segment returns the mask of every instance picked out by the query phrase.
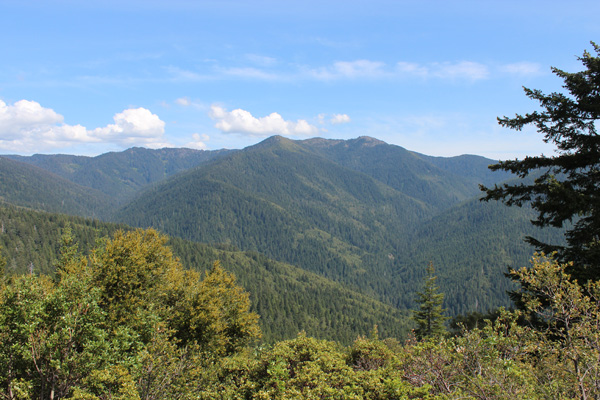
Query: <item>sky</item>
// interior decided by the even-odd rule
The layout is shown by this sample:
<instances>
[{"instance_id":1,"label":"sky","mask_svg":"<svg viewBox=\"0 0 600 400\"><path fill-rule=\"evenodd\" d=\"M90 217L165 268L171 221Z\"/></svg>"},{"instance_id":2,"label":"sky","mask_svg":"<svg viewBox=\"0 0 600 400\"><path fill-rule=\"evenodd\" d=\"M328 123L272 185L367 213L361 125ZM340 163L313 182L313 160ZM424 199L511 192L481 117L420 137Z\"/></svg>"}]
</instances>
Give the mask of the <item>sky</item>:
<instances>
[{"instance_id":1,"label":"sky","mask_svg":"<svg viewBox=\"0 0 600 400\"><path fill-rule=\"evenodd\" d=\"M61 0L0 0L0 154L73 154L93 156L136 146L152 148L183 147L208 150L245 148L275 134L295 139L318 137L344 140L366 135L428 155L441 156L475 154L494 159L512 159L532 155L551 155L554 151L533 128L518 132L499 126L496 118L535 111L539 105L525 96L523 86L549 92L562 90L562 81L550 71L553 66L572 73L583 69L577 57L592 49L590 41L600 42L600 1L509 0L445 1L261 0L169 0Z\"/></svg>"}]
</instances>

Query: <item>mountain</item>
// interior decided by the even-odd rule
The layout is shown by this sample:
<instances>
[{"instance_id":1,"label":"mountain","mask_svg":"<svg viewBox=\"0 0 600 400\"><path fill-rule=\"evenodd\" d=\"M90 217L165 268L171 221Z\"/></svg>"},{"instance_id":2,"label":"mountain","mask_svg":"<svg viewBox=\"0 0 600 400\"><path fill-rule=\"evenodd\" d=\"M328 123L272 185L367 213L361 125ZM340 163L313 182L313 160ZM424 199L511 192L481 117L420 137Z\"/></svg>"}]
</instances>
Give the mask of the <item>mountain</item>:
<instances>
[{"instance_id":1,"label":"mountain","mask_svg":"<svg viewBox=\"0 0 600 400\"><path fill-rule=\"evenodd\" d=\"M357 284L364 281L364 274L372 272L372 248L380 256L394 251L398 235L409 232L409 228L428 216L432 216L434 210L423 202L402 193L364 174L344 167L313 152L296 142L280 137L272 137L255 146L225 156L168 180L145 191L115 214L114 220L137 226L154 226L172 235L196 241L212 243L230 243L240 248L256 250L276 259L349 283Z\"/></svg>"},{"instance_id":2,"label":"mountain","mask_svg":"<svg viewBox=\"0 0 600 400\"><path fill-rule=\"evenodd\" d=\"M492 171L487 167L492 164L496 164L498 160L492 160L481 156L473 155L463 155L451 157L437 157L429 156L417 153L412 153L441 169L465 178L470 182L478 187L479 184L490 185L513 178L515 176L505 171ZM478 188L476 194L480 194Z\"/></svg>"},{"instance_id":3,"label":"mountain","mask_svg":"<svg viewBox=\"0 0 600 400\"><path fill-rule=\"evenodd\" d=\"M12 160L4 157L0 157L0 201L31 208L54 212L99 218L106 217L110 209L114 208L116 204L111 197L99 191L82 186L60 177L45 170L28 164Z\"/></svg>"},{"instance_id":4,"label":"mountain","mask_svg":"<svg viewBox=\"0 0 600 400\"><path fill-rule=\"evenodd\" d=\"M229 152L229 150L206 151L181 148L166 148L155 150L140 148L131 148L122 152L112 152L93 157L66 155L44 155L22 156L8 155L4 157L33 165L53 173L74 183L100 191L121 203L133 196L140 189L150 184L160 181L177 173L201 164L221 155Z\"/></svg>"},{"instance_id":5,"label":"mountain","mask_svg":"<svg viewBox=\"0 0 600 400\"><path fill-rule=\"evenodd\" d=\"M480 203L478 184L503 181L508 175L492 173L486 169L491 160L475 156L464 156L445 159L426 156L367 137L344 141L317 139L294 141L276 136L240 151L225 155L147 189L115 214L114 220L142 227L153 226L172 235L206 243L227 243L242 249L259 251L271 258L297 266L350 286L359 292L403 309L412 307L415 293L419 289L426 265L433 261L440 276L439 285L447 294L446 306L452 314L478 309L483 311L501 305L510 305L506 292L511 284L503 275L508 265L526 265L533 250L522 242L523 235L536 234L530 223L531 211L523 209L510 209L498 203Z\"/></svg>"},{"instance_id":6,"label":"mountain","mask_svg":"<svg viewBox=\"0 0 600 400\"><path fill-rule=\"evenodd\" d=\"M301 141L303 145L312 149L327 158L343 166L366 174L391 187L439 209L444 209L479 194L479 184L497 182L510 178L509 174L502 172L491 172L487 167L492 161L482 157L465 155L451 158L427 156L407 150L402 147L391 145L371 137L361 137L350 140L329 140L317 138Z\"/></svg>"},{"instance_id":7,"label":"mountain","mask_svg":"<svg viewBox=\"0 0 600 400\"><path fill-rule=\"evenodd\" d=\"M276 135L244 150L207 152L184 149L149 150L136 148L95 157L53 156L12 157L47 169L88 187L88 194L101 192L112 196L103 205L112 209L110 220L140 227L154 227L175 237L256 252L276 261L325 278L372 299L402 309L414 307L415 292L419 290L427 264L432 262L438 275L440 288L446 293L445 305L451 314L487 309L510 304L506 292L511 283L503 276L507 266L526 266L533 250L522 242L523 235L549 234L553 243L561 240L561 232L538 231L530 225L531 210L506 207L498 203L480 203L478 184L492 185L511 177L505 173L489 171L487 167L493 160L471 155L446 158L424 155L368 137L346 140L311 139L295 141ZM31 196L25 191L22 198L17 194L6 201L34 208L47 201L42 190ZM53 175L46 175L42 180L70 183ZM82 211L63 209L59 212L87 214L87 205Z\"/></svg>"}]
</instances>

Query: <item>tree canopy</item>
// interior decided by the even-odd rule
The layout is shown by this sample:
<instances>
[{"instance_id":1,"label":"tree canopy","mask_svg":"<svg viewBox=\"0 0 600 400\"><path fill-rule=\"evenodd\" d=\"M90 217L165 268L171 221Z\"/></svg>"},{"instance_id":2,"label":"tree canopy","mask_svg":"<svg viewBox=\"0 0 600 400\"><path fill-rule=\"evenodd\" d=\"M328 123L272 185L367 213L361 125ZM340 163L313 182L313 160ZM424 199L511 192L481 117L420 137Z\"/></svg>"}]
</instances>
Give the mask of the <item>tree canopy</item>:
<instances>
[{"instance_id":1,"label":"tree canopy","mask_svg":"<svg viewBox=\"0 0 600 400\"><path fill-rule=\"evenodd\" d=\"M32 274L4 277L0 290L0 397L10 399L33 398L56 399L61 398L100 399L179 398L190 390L188 386L197 376L197 371L219 358L237 353L260 336L257 315L249 311L249 296L235 282L235 278L216 264L204 278L198 272L184 270L165 243L167 238L153 230L119 231L102 245L88 258L78 255L70 230L66 228L62 243L62 249L55 278Z\"/></svg>"}]
</instances>

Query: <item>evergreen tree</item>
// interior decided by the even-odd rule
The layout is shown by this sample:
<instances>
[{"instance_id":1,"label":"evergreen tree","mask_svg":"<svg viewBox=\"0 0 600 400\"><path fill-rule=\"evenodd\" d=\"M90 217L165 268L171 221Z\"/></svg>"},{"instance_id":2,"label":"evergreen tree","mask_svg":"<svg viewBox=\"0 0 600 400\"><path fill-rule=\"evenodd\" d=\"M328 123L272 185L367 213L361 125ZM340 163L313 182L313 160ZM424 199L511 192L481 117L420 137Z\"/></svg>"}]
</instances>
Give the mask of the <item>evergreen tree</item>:
<instances>
[{"instance_id":1,"label":"evergreen tree","mask_svg":"<svg viewBox=\"0 0 600 400\"><path fill-rule=\"evenodd\" d=\"M439 292L439 288L436 284L437 276L435 276L435 270L431 262L426 269L426 276L423 290L417 293L418 298L416 300L419 305L419 309L414 311L413 318L417 325L415 330L415 334L419 340L424 339L442 336L446 333L446 329L444 323L448 318L443 315L444 311L442 307L444 294Z\"/></svg>"},{"instance_id":2,"label":"evergreen tree","mask_svg":"<svg viewBox=\"0 0 600 400\"><path fill-rule=\"evenodd\" d=\"M2 278L3 277L5 273L5 269L7 262L5 257L3 256L2 251L3 250L1 244L0 245L0 278Z\"/></svg>"},{"instance_id":3,"label":"evergreen tree","mask_svg":"<svg viewBox=\"0 0 600 400\"><path fill-rule=\"evenodd\" d=\"M538 214L533 224L542 227L562 227L567 223L572 223L566 231L567 246L550 245L529 237L528 241L547 254L557 250L560 261L574 261L577 268L572 267L570 271L572 277L581 281L600 278L600 161L600 137L597 131L600 118L600 46L591 42L598 56L594 57L586 51L579 59L587 69L573 74L552 67L552 72L564 80L564 88L568 93L543 94L540 90L523 89L529 98L539 101L542 110L509 118L498 118L500 125L519 131L527 125L534 125L544 136L544 142L557 145L557 156L544 156L526 157L522 160L510 160L491 165L489 169L509 171L523 178L530 176L537 177L533 182L524 181L516 184L496 185L492 188L481 186L486 195L483 200L501 200L508 206L530 204Z\"/></svg>"}]
</instances>

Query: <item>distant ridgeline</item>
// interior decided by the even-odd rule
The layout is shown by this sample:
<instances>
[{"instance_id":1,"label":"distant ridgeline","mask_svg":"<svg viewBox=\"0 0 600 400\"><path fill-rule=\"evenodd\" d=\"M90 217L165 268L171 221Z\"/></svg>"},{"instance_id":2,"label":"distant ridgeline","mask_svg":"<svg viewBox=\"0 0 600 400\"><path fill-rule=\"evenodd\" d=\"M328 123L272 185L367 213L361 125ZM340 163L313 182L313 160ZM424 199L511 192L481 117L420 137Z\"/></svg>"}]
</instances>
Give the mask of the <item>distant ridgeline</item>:
<instances>
[{"instance_id":1,"label":"distant ridgeline","mask_svg":"<svg viewBox=\"0 0 600 400\"><path fill-rule=\"evenodd\" d=\"M469 155L447 158L426 156L367 137L350 140L311 139L297 142L277 136L239 151L199 151L187 149L135 149L93 157L55 155L0 158L0 198L6 203L53 212L95 218L136 227L153 227L171 236L171 245L186 267L205 269L216 259L221 259L225 268L235 273L240 283L250 292L254 309L262 316L264 333L272 338L289 337L301 329L320 337L346 340L335 335L365 334L376 323L382 334L396 335L407 330L403 311L412 306L429 261L434 264L440 289L445 295L445 307L453 314L487 310L510 303L505 291L512 287L504 275L508 266L526 266L534 250L522 241L527 234L551 242L562 242L561 232L535 229L529 222L533 215L529 209L510 208L494 203L481 203L478 184L492 185L512 177L508 174L489 171L486 166L496 161ZM34 272L51 273L61 227L69 220L83 251L90 249L97 238L112 233L118 226L53 214L32 213L12 207L2 208L3 233L0 237L8 257L8 271L25 272L33 261Z\"/></svg>"}]
</instances>

